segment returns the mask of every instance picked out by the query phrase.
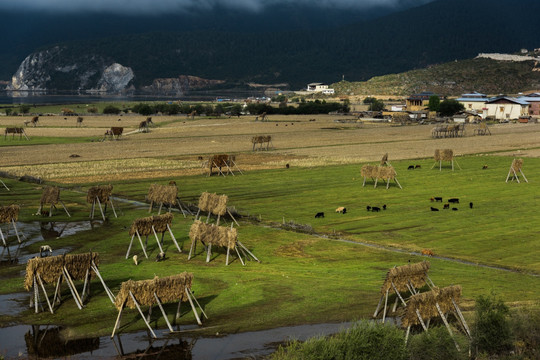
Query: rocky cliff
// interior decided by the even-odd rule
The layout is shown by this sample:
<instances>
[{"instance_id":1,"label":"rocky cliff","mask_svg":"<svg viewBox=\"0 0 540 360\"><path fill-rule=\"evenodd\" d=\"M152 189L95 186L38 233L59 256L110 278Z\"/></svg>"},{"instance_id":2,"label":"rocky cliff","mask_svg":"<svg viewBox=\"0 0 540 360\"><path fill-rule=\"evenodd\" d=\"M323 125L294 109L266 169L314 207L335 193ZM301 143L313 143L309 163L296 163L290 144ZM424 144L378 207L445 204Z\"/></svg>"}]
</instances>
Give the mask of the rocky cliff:
<instances>
[{"instance_id":1,"label":"rocky cliff","mask_svg":"<svg viewBox=\"0 0 540 360\"><path fill-rule=\"evenodd\" d=\"M190 90L197 90L209 88L225 83L225 80L213 80L205 79L195 76L185 75L181 75L176 78L159 78L154 80L150 86L146 86L142 88L143 91L155 94L172 95L180 95Z\"/></svg>"},{"instance_id":2,"label":"rocky cliff","mask_svg":"<svg viewBox=\"0 0 540 360\"><path fill-rule=\"evenodd\" d=\"M102 56L89 54L73 57L66 53L65 48L57 46L30 55L23 61L14 75L11 82L6 88L7 90L24 91L69 90L85 90L117 93L126 90L134 78L134 74L131 69Z\"/></svg>"}]
</instances>

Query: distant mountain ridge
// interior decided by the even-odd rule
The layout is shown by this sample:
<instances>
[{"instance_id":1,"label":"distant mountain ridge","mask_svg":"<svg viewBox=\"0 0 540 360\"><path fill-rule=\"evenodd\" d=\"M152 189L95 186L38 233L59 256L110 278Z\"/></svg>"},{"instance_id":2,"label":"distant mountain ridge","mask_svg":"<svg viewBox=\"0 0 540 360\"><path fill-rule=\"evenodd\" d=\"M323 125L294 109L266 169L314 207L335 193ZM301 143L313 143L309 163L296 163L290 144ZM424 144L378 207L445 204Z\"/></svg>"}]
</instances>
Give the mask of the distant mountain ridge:
<instances>
[{"instance_id":1,"label":"distant mountain ridge","mask_svg":"<svg viewBox=\"0 0 540 360\"><path fill-rule=\"evenodd\" d=\"M260 33L211 31L137 33L61 44L63 55L52 64L45 64L42 71L51 73L60 64L64 68L79 66L79 71L89 57L105 59L108 67L114 62L132 70L135 75L130 85L137 89L150 86L156 78L176 78L181 75L190 75L208 79L222 80L236 86L247 82L266 83L289 83L291 89L298 89L313 81L332 83L344 77L349 80L366 80L374 76L421 68L458 59L470 58L481 52L513 52L522 48L531 48L539 45L540 22L536 18L540 11L540 2L536 0L523 0L516 2L509 0L439 0L428 4L372 20L337 28L264 32ZM78 89L81 82L70 83L70 76L63 76L60 81L51 77L48 88L65 89ZM90 80L85 86L95 86ZM95 83L100 76L94 75Z\"/></svg>"},{"instance_id":2,"label":"distant mountain ridge","mask_svg":"<svg viewBox=\"0 0 540 360\"><path fill-rule=\"evenodd\" d=\"M537 60L533 57L529 57L505 54L505 56L479 57L436 65L424 69L412 70L404 73L392 74L375 77L364 82L354 82L342 81L331 85L338 95L385 95L406 96L424 91L429 91L444 96L457 96L475 91L487 94L513 94L540 89L540 68Z\"/></svg>"}]
</instances>

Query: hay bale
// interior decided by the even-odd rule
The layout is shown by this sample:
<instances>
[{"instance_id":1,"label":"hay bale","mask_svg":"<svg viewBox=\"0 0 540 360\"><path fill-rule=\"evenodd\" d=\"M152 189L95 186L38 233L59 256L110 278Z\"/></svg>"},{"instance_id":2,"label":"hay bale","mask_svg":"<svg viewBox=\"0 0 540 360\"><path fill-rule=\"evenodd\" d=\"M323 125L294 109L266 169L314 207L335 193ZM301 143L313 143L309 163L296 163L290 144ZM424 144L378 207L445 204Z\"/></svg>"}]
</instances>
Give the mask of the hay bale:
<instances>
[{"instance_id":1,"label":"hay bale","mask_svg":"<svg viewBox=\"0 0 540 360\"><path fill-rule=\"evenodd\" d=\"M376 170L377 172L376 166L366 164L362 166L361 171L361 176L366 178L367 177L372 178L376 177Z\"/></svg>"},{"instance_id":2,"label":"hay bale","mask_svg":"<svg viewBox=\"0 0 540 360\"><path fill-rule=\"evenodd\" d=\"M523 159L519 158L521 159L513 159L511 167L512 167L513 171L517 173L521 171L523 163Z\"/></svg>"},{"instance_id":3,"label":"hay bale","mask_svg":"<svg viewBox=\"0 0 540 360\"><path fill-rule=\"evenodd\" d=\"M453 154L453 150L449 149L444 149L442 152L442 160L445 161L452 161L454 156Z\"/></svg>"},{"instance_id":4,"label":"hay bale","mask_svg":"<svg viewBox=\"0 0 540 360\"><path fill-rule=\"evenodd\" d=\"M43 189L43 191L40 202L41 205L47 204L56 205L60 200L60 189L57 187L52 187L48 186Z\"/></svg>"},{"instance_id":5,"label":"hay bale","mask_svg":"<svg viewBox=\"0 0 540 360\"><path fill-rule=\"evenodd\" d=\"M149 189L147 197L149 201L157 203L161 203L169 205L174 205L178 196L178 189L176 184L168 185L164 185L152 184Z\"/></svg>"},{"instance_id":6,"label":"hay bale","mask_svg":"<svg viewBox=\"0 0 540 360\"><path fill-rule=\"evenodd\" d=\"M113 186L111 185L100 185L98 186L91 187L88 189L87 198L87 203L91 203L95 202L96 198L102 203L106 203L109 199L111 197L112 193Z\"/></svg>"},{"instance_id":7,"label":"hay bale","mask_svg":"<svg viewBox=\"0 0 540 360\"><path fill-rule=\"evenodd\" d=\"M136 307L129 293L131 291L138 303L143 306L151 306L157 303L153 294L156 293L162 303L167 303L179 301L187 301L187 296L184 289L190 289L192 285L193 277L192 273L183 272L183 273L163 278L154 277L154 279L137 281L129 280L122 283L120 290L116 297L115 304L116 308L120 309L125 302L127 307L132 309Z\"/></svg>"},{"instance_id":8,"label":"hay bale","mask_svg":"<svg viewBox=\"0 0 540 360\"><path fill-rule=\"evenodd\" d=\"M20 209L21 208L17 205L12 204L12 205L0 207L0 223L9 223L13 220L14 221L18 221L18 217Z\"/></svg>"},{"instance_id":9,"label":"hay bale","mask_svg":"<svg viewBox=\"0 0 540 360\"><path fill-rule=\"evenodd\" d=\"M166 213L161 215L155 216L152 217L152 223L156 232L161 233L167 231L167 225L171 226L172 224L173 217L174 217L172 213Z\"/></svg>"},{"instance_id":10,"label":"hay bale","mask_svg":"<svg viewBox=\"0 0 540 360\"><path fill-rule=\"evenodd\" d=\"M430 267L430 263L424 260L423 262L396 267L389 269L384 282L381 288L381 294L384 294L388 290L393 291L392 281L399 292L407 292L408 290L407 286L410 282L416 289L423 287L426 283L427 273Z\"/></svg>"},{"instance_id":11,"label":"hay bale","mask_svg":"<svg viewBox=\"0 0 540 360\"><path fill-rule=\"evenodd\" d=\"M232 249L236 247L238 233L236 228L217 226L213 224L206 224L198 220L196 220L190 228L189 236L192 242L200 241L205 243Z\"/></svg>"},{"instance_id":12,"label":"hay bale","mask_svg":"<svg viewBox=\"0 0 540 360\"><path fill-rule=\"evenodd\" d=\"M378 169L378 178L385 180L394 180L397 174L395 170L392 166L385 167L381 166L379 166Z\"/></svg>"},{"instance_id":13,"label":"hay bale","mask_svg":"<svg viewBox=\"0 0 540 360\"><path fill-rule=\"evenodd\" d=\"M152 225L157 233L159 233L167 231L167 225L171 226L174 215L170 213L166 213L161 215L147 217L135 219L132 224L129 231L129 235L132 236L138 232L140 236L147 236L153 234Z\"/></svg>"},{"instance_id":14,"label":"hay bale","mask_svg":"<svg viewBox=\"0 0 540 360\"><path fill-rule=\"evenodd\" d=\"M212 193L203 192L200 196L198 206L201 211L207 212L216 215L224 216L227 212L227 207L228 195L219 195Z\"/></svg>"},{"instance_id":15,"label":"hay bale","mask_svg":"<svg viewBox=\"0 0 540 360\"><path fill-rule=\"evenodd\" d=\"M456 285L440 289L441 288L435 288L429 292L421 293L412 296L409 300L402 316L402 327L406 328L411 325L418 325L420 322L415 311L418 310L423 321L440 316L440 315L435 304L438 303L443 314L454 311L452 299L458 304L461 296L462 290L461 286Z\"/></svg>"},{"instance_id":16,"label":"hay bale","mask_svg":"<svg viewBox=\"0 0 540 360\"><path fill-rule=\"evenodd\" d=\"M38 273L45 284L56 282L62 273L63 267L65 266L73 280L84 280L84 276L86 275L86 270L90 268L92 261L93 260L97 267L99 264L99 253L85 253L83 254L70 254L53 256L42 258L37 257L30 259L27 263L24 284L25 289L28 290L33 286L33 279L36 273ZM91 272L90 273L93 279L95 277L95 273Z\"/></svg>"}]
</instances>

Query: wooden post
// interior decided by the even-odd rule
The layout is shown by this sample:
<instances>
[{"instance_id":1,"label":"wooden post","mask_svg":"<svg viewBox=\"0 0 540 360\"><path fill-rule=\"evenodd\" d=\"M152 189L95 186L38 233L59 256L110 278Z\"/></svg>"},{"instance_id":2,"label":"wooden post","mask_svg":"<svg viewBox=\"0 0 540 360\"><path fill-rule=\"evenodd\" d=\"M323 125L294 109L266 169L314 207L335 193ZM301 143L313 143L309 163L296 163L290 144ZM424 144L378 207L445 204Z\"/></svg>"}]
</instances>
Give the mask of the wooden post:
<instances>
[{"instance_id":1,"label":"wooden post","mask_svg":"<svg viewBox=\"0 0 540 360\"><path fill-rule=\"evenodd\" d=\"M138 230L136 230L136 234L138 238L144 253L146 258L148 259L148 256L146 252L146 249L143 243L139 233L138 234Z\"/></svg>"},{"instance_id":2,"label":"wooden post","mask_svg":"<svg viewBox=\"0 0 540 360\"><path fill-rule=\"evenodd\" d=\"M164 252L159 239L155 230L154 226L152 224L152 230L155 236L159 248L161 253L163 253Z\"/></svg>"},{"instance_id":3,"label":"wooden post","mask_svg":"<svg viewBox=\"0 0 540 360\"><path fill-rule=\"evenodd\" d=\"M401 301L404 306L406 306L406 303L400 294L395 285L392 280L391 283L391 284L398 297Z\"/></svg>"},{"instance_id":4,"label":"wooden post","mask_svg":"<svg viewBox=\"0 0 540 360\"><path fill-rule=\"evenodd\" d=\"M202 314L204 315L207 320L208 318L208 317L204 311L196 298L190 288L188 288L188 290L191 295L193 299L200 309Z\"/></svg>"},{"instance_id":5,"label":"wooden post","mask_svg":"<svg viewBox=\"0 0 540 360\"><path fill-rule=\"evenodd\" d=\"M525 181L528 183L528 181L524 174L522 170L521 169L519 170Z\"/></svg>"},{"instance_id":6,"label":"wooden post","mask_svg":"<svg viewBox=\"0 0 540 360\"><path fill-rule=\"evenodd\" d=\"M190 250L188 255L188 259L189 261L192 255L193 250L194 252L195 246L196 241L192 241L190 248Z\"/></svg>"},{"instance_id":7,"label":"wooden post","mask_svg":"<svg viewBox=\"0 0 540 360\"><path fill-rule=\"evenodd\" d=\"M150 203L149 210L148 212L150 212L148 213L152 212L153 208L153 199Z\"/></svg>"},{"instance_id":8,"label":"wooden post","mask_svg":"<svg viewBox=\"0 0 540 360\"><path fill-rule=\"evenodd\" d=\"M16 224L14 220L13 218L11 221L17 237L19 245L21 242L21 240L18 233L18 228L17 230Z\"/></svg>"},{"instance_id":9,"label":"wooden post","mask_svg":"<svg viewBox=\"0 0 540 360\"><path fill-rule=\"evenodd\" d=\"M239 226L240 226L234 217L227 208L227 212L231 217L238 227Z\"/></svg>"},{"instance_id":10,"label":"wooden post","mask_svg":"<svg viewBox=\"0 0 540 360\"><path fill-rule=\"evenodd\" d=\"M172 238L175 245L180 253L182 253L182 251L172 231L169 225L170 224L167 224L167 228Z\"/></svg>"},{"instance_id":11,"label":"wooden post","mask_svg":"<svg viewBox=\"0 0 540 360\"><path fill-rule=\"evenodd\" d=\"M87 268L85 276L84 284L83 285L83 289L81 294L81 298L84 298L85 296L87 286L88 284L88 294L90 293L89 284L89 269Z\"/></svg>"},{"instance_id":12,"label":"wooden post","mask_svg":"<svg viewBox=\"0 0 540 360\"><path fill-rule=\"evenodd\" d=\"M163 203L161 202L159 207L158 214L159 216L160 214L162 209Z\"/></svg>"},{"instance_id":13,"label":"wooden post","mask_svg":"<svg viewBox=\"0 0 540 360\"><path fill-rule=\"evenodd\" d=\"M385 300L383 314L382 322L383 322L384 324L386 315L387 307L387 303L388 299L389 289L387 289L385 295Z\"/></svg>"},{"instance_id":14,"label":"wooden post","mask_svg":"<svg viewBox=\"0 0 540 360\"><path fill-rule=\"evenodd\" d=\"M68 216L68 217L72 217L71 216L62 200L59 200L59 201L64 209L66 213Z\"/></svg>"},{"instance_id":15,"label":"wooden post","mask_svg":"<svg viewBox=\"0 0 540 360\"><path fill-rule=\"evenodd\" d=\"M260 263L261 261L252 253L239 241L237 241L238 246L239 245L258 262Z\"/></svg>"},{"instance_id":16,"label":"wooden post","mask_svg":"<svg viewBox=\"0 0 540 360\"><path fill-rule=\"evenodd\" d=\"M126 259L128 259L129 255L131 249L135 234L133 234L131 238L130 245L129 243L128 249L126 255Z\"/></svg>"},{"instance_id":17,"label":"wooden post","mask_svg":"<svg viewBox=\"0 0 540 360\"><path fill-rule=\"evenodd\" d=\"M245 264L239 252L237 247L235 247L236 252L243 266L244 265L245 267Z\"/></svg>"},{"instance_id":18,"label":"wooden post","mask_svg":"<svg viewBox=\"0 0 540 360\"><path fill-rule=\"evenodd\" d=\"M7 244L3 234L1 230L1 227L0 230L0 236L3 242L4 247L7 247Z\"/></svg>"},{"instance_id":19,"label":"wooden post","mask_svg":"<svg viewBox=\"0 0 540 360\"><path fill-rule=\"evenodd\" d=\"M119 327L121 319L122 312L127 301L127 297L122 304L119 310L115 324L113 330L111 337L112 339L114 336L115 332Z\"/></svg>"},{"instance_id":20,"label":"wooden post","mask_svg":"<svg viewBox=\"0 0 540 360\"><path fill-rule=\"evenodd\" d=\"M40 285L44 294L44 296L46 300L51 313L52 314L54 314L54 312L48 297L48 295L45 288L43 283L40 277L39 273L36 273L37 278Z\"/></svg>"},{"instance_id":21,"label":"wooden post","mask_svg":"<svg viewBox=\"0 0 540 360\"><path fill-rule=\"evenodd\" d=\"M10 191L10 190L5 183L1 180L0 179L0 184L1 182L3 186L9 191Z\"/></svg>"},{"instance_id":22,"label":"wooden post","mask_svg":"<svg viewBox=\"0 0 540 360\"><path fill-rule=\"evenodd\" d=\"M376 318L380 310L380 308L382 304L383 298L384 300L384 295L381 295L381 296L376 309L373 315L373 318Z\"/></svg>"},{"instance_id":23,"label":"wooden post","mask_svg":"<svg viewBox=\"0 0 540 360\"><path fill-rule=\"evenodd\" d=\"M34 295L34 299L35 313L38 313L39 311L38 307L39 297L37 285L36 277L34 274L33 279Z\"/></svg>"},{"instance_id":24,"label":"wooden post","mask_svg":"<svg viewBox=\"0 0 540 360\"><path fill-rule=\"evenodd\" d=\"M459 307L453 298L452 297L452 302L458 316L463 326L464 327L469 338L471 338L471 333L469 328L461 311Z\"/></svg>"},{"instance_id":25,"label":"wooden post","mask_svg":"<svg viewBox=\"0 0 540 360\"><path fill-rule=\"evenodd\" d=\"M82 301L69 274L65 266L63 268L63 272L67 281L66 281L74 299L76 303L80 310L82 310L83 304L82 306Z\"/></svg>"},{"instance_id":26,"label":"wooden post","mask_svg":"<svg viewBox=\"0 0 540 360\"><path fill-rule=\"evenodd\" d=\"M60 287L62 278L63 275L61 273L60 276L59 276L55 290L55 293L53 299L53 303L54 303L57 301L59 304L61 301Z\"/></svg>"},{"instance_id":27,"label":"wooden post","mask_svg":"<svg viewBox=\"0 0 540 360\"><path fill-rule=\"evenodd\" d=\"M111 290L108 288L103 279L97 267L93 261L92 262L92 269L96 275L97 275L101 282L106 292L110 299L113 304L115 303L115 297Z\"/></svg>"},{"instance_id":28,"label":"wooden post","mask_svg":"<svg viewBox=\"0 0 540 360\"><path fill-rule=\"evenodd\" d=\"M151 333L154 338L158 338L157 337L154 332L150 325L146 319L139 305L131 291L129 291L129 293L140 314Z\"/></svg>"},{"instance_id":29,"label":"wooden post","mask_svg":"<svg viewBox=\"0 0 540 360\"><path fill-rule=\"evenodd\" d=\"M96 196L96 198L100 211L102 215L103 221L105 221L106 220L105 215L100 202L99 197Z\"/></svg>"},{"instance_id":30,"label":"wooden post","mask_svg":"<svg viewBox=\"0 0 540 360\"><path fill-rule=\"evenodd\" d=\"M165 312L160 300L155 292L154 291L154 296L161 311L167 325L170 331L173 332L174 330L171 325Z\"/></svg>"},{"instance_id":31,"label":"wooden post","mask_svg":"<svg viewBox=\"0 0 540 360\"><path fill-rule=\"evenodd\" d=\"M176 199L178 204L179 208L181 211L184 217L185 219L186 217L186 215L184 210L182 206L181 205L180 201L178 198ZM187 211L185 212L188 212L191 216L192 214L189 210L190 209L187 209Z\"/></svg>"},{"instance_id":32,"label":"wooden post","mask_svg":"<svg viewBox=\"0 0 540 360\"><path fill-rule=\"evenodd\" d=\"M448 323L446 318L443 313L437 301L435 304L439 314L441 317L450 335L454 341L455 345L457 350L460 351L460 348L454 337L453 333Z\"/></svg>"},{"instance_id":33,"label":"wooden post","mask_svg":"<svg viewBox=\"0 0 540 360\"><path fill-rule=\"evenodd\" d=\"M186 287L185 290L186 293L190 304L196 318L198 324L201 325L202 325L202 323L197 312L190 295L188 290Z\"/></svg>"},{"instance_id":34,"label":"wooden post","mask_svg":"<svg viewBox=\"0 0 540 360\"><path fill-rule=\"evenodd\" d=\"M394 179L398 185L400 189L403 189L398 180L396 179L398 178L394 178Z\"/></svg>"},{"instance_id":35,"label":"wooden post","mask_svg":"<svg viewBox=\"0 0 540 360\"><path fill-rule=\"evenodd\" d=\"M405 339L405 344L407 344L409 335L410 334L410 330L411 326L409 325L407 328Z\"/></svg>"},{"instance_id":36,"label":"wooden post","mask_svg":"<svg viewBox=\"0 0 540 360\"><path fill-rule=\"evenodd\" d=\"M428 330L422 318L418 309L415 309L415 312L424 330L427 332Z\"/></svg>"},{"instance_id":37,"label":"wooden post","mask_svg":"<svg viewBox=\"0 0 540 360\"><path fill-rule=\"evenodd\" d=\"M212 243L209 243L208 247L207 252L206 262L208 263L210 260L211 255L211 251Z\"/></svg>"}]
</instances>

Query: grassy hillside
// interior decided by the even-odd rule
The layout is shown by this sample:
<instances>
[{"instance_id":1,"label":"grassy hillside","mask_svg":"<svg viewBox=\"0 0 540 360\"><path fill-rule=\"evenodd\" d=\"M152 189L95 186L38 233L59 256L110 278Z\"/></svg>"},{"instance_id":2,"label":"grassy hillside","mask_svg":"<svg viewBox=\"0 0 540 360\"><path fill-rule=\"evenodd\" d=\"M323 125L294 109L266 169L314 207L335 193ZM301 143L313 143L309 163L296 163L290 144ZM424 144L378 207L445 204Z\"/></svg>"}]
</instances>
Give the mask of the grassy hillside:
<instances>
[{"instance_id":1,"label":"grassy hillside","mask_svg":"<svg viewBox=\"0 0 540 360\"><path fill-rule=\"evenodd\" d=\"M498 61L482 58L455 61L407 72L374 77L364 82L352 82L342 81L332 85L338 94L345 95L407 95L423 91L430 91L443 95L455 96L469 92L476 91L488 94L497 94L502 93L511 94L540 88L540 71L532 71L535 65L533 61L520 62Z\"/></svg>"}]
</instances>

